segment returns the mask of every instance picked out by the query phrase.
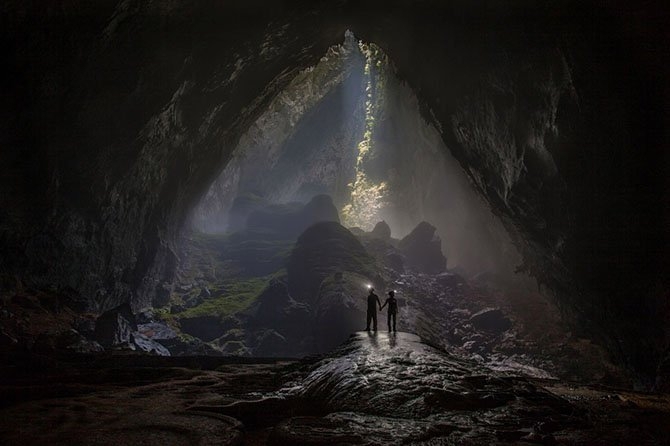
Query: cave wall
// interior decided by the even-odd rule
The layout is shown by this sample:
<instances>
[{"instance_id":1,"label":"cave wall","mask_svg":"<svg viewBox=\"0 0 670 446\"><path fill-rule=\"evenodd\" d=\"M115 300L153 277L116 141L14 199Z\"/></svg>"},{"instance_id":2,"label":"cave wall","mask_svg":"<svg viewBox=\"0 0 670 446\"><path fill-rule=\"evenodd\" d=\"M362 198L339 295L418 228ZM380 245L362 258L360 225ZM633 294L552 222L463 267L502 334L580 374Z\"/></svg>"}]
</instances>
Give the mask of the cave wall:
<instances>
[{"instance_id":1,"label":"cave wall","mask_svg":"<svg viewBox=\"0 0 670 446\"><path fill-rule=\"evenodd\" d=\"M351 28L359 38L378 44L394 62L400 75L417 94L425 117L437 126L446 144L506 226L525 259L525 267L596 334L600 333L624 362L649 375L667 346L668 230L667 82L669 62L663 8L609 2L596 6L590 3L481 2L288 2L265 5L260 2L153 2L125 0L117 3L52 2L47 6L10 2L3 13L1 38L9 63L2 110L0 228L2 287L27 286L65 290L88 307L99 310L130 300L136 308L148 305L175 264L174 243L192 206L224 166L240 137L298 72L312 65Z\"/></svg>"},{"instance_id":2,"label":"cave wall","mask_svg":"<svg viewBox=\"0 0 670 446\"><path fill-rule=\"evenodd\" d=\"M306 7L284 8L266 7L259 15L257 5L245 3L189 2L184 3L124 1L112 8L60 4L46 11L36 6L12 5L4 19L13 26L5 28L2 39L12 50L15 89L10 90L7 131L3 134L12 150L2 151L3 164L12 167L3 172L2 235L4 250L2 265L4 284L12 287L18 279L30 286L66 290L91 309L100 311L130 300L136 309L147 306L176 266L175 241L190 209L224 164L241 135L274 97L299 71L315 64L346 30L329 16ZM13 107L20 111L13 117Z\"/></svg>"}]
</instances>

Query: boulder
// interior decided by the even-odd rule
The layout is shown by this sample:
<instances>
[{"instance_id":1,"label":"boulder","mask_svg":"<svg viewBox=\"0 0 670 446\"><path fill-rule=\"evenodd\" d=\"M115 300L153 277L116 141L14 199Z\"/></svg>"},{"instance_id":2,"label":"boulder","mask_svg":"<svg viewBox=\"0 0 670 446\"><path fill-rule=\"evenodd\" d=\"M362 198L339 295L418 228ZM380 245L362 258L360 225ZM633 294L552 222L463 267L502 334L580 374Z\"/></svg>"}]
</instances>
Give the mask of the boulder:
<instances>
[{"instance_id":1,"label":"boulder","mask_svg":"<svg viewBox=\"0 0 670 446\"><path fill-rule=\"evenodd\" d=\"M398 248L406 258L406 266L410 267L424 273L431 274L438 274L446 270L446 264L447 260L441 251L441 241L435 232L437 228L426 222L421 222L416 226L414 230L399 242Z\"/></svg>"},{"instance_id":2,"label":"boulder","mask_svg":"<svg viewBox=\"0 0 670 446\"><path fill-rule=\"evenodd\" d=\"M156 340L160 340L171 339L177 337L176 331L171 327L164 323L160 322L149 322L151 323L139 324L138 327L138 332L143 335L150 339Z\"/></svg>"},{"instance_id":3,"label":"boulder","mask_svg":"<svg viewBox=\"0 0 670 446\"><path fill-rule=\"evenodd\" d=\"M371 233L372 236L383 240L388 241L391 239L391 230L389 226L385 221L382 221L377 223Z\"/></svg>"},{"instance_id":4,"label":"boulder","mask_svg":"<svg viewBox=\"0 0 670 446\"><path fill-rule=\"evenodd\" d=\"M132 336L132 341L131 345L135 347L134 350L137 350L156 355L161 356L171 356L170 352L166 347L142 334L135 331Z\"/></svg>"},{"instance_id":5,"label":"boulder","mask_svg":"<svg viewBox=\"0 0 670 446\"><path fill-rule=\"evenodd\" d=\"M482 330L501 333L507 330L512 326L511 322L499 308L486 308L472 315L469 320L472 325L476 328Z\"/></svg>"},{"instance_id":6,"label":"boulder","mask_svg":"<svg viewBox=\"0 0 670 446\"><path fill-rule=\"evenodd\" d=\"M321 283L325 278L337 272L345 271L356 272L364 276L375 277L375 262L355 236L337 222L322 222L314 225L303 232L298 239L292 252L287 265L289 292L297 300L310 303L315 301Z\"/></svg>"},{"instance_id":7,"label":"boulder","mask_svg":"<svg viewBox=\"0 0 670 446\"><path fill-rule=\"evenodd\" d=\"M110 347L121 344L132 343L132 334L138 329L136 319L128 303L123 304L104 313L97 318L94 334L94 339L104 347Z\"/></svg>"}]
</instances>

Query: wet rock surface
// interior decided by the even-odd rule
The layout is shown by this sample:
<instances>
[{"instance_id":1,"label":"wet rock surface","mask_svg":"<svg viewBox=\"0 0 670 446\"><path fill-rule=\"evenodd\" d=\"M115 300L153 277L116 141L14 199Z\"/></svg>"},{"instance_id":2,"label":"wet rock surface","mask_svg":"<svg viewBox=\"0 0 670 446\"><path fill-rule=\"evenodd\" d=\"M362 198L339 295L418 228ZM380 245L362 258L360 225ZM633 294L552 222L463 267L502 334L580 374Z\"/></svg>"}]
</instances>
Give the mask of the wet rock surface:
<instances>
[{"instance_id":1,"label":"wet rock surface","mask_svg":"<svg viewBox=\"0 0 670 446\"><path fill-rule=\"evenodd\" d=\"M1 386L0 433L6 445L49 444L57 445L172 444L230 445L236 444L304 445L473 444L564 444L568 445L661 444L670 432L670 397L564 383L557 380L538 379L517 373L497 372L464 357L425 344L416 335L400 332L396 334L358 332L337 349L322 358L298 362L197 357L186 358L85 356L63 357L49 368L35 369L34 358L13 366L3 365Z\"/></svg>"}]
</instances>

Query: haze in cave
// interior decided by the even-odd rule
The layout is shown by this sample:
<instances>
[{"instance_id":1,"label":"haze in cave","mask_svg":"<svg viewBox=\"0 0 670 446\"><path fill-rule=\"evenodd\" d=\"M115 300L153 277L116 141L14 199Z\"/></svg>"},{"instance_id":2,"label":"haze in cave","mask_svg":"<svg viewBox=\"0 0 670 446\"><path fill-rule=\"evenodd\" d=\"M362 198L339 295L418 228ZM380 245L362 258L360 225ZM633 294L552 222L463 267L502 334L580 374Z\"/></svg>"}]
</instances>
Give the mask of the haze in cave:
<instances>
[{"instance_id":1,"label":"haze in cave","mask_svg":"<svg viewBox=\"0 0 670 446\"><path fill-rule=\"evenodd\" d=\"M0 191L0 352L2 360L0 435L4 444L584 444L663 444L670 433L668 260L667 51L659 18L668 15L661 7L567 2L552 5L463 2L378 2L182 3L109 0L95 5L56 2L46 8L12 2L2 14L2 39L10 64L3 111ZM386 314L397 305L397 333Z\"/></svg>"}]
</instances>

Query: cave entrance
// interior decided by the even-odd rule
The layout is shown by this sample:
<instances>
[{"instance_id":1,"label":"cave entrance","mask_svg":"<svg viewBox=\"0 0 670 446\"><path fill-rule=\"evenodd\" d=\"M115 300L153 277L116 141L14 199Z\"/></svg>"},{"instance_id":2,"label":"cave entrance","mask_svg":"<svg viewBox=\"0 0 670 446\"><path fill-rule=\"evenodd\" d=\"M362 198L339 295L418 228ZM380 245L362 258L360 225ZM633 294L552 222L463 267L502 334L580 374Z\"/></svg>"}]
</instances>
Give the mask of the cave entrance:
<instances>
[{"instance_id":1,"label":"cave entrance","mask_svg":"<svg viewBox=\"0 0 670 446\"><path fill-rule=\"evenodd\" d=\"M362 327L366 285L399 290L399 299L406 305L417 296L444 296L443 287L463 296L464 277L513 277L511 266L519 263L519 256L498 219L493 216L443 142L439 131L422 117L415 93L397 77L392 62L378 45L357 40L348 30L342 44L330 48L317 65L299 73L275 98L241 138L230 159L192 212L174 287L169 300L170 316L183 331L225 354L264 356L299 356L328 350ZM433 323L417 322L417 314L430 312L427 307L404 316L405 330L419 333ZM322 221L336 222L311 232L310 225Z\"/></svg>"}]
</instances>

